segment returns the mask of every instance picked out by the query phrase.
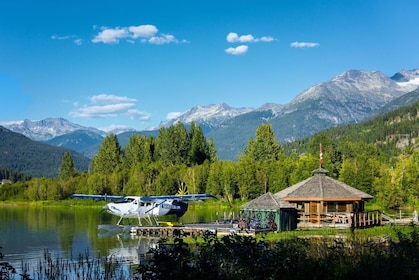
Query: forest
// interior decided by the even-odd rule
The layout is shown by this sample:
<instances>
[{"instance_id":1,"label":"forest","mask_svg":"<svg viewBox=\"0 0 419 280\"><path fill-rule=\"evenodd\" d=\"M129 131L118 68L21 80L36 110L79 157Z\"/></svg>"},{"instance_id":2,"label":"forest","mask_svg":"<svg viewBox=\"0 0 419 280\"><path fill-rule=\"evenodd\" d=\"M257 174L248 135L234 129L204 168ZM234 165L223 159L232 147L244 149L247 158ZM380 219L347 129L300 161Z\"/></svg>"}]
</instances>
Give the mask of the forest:
<instances>
[{"instance_id":1,"label":"forest","mask_svg":"<svg viewBox=\"0 0 419 280\"><path fill-rule=\"evenodd\" d=\"M260 125L236 161L222 161L217 159L215 143L210 139L206 139L200 126L192 122L188 130L182 123L166 128L161 128L157 137L146 136L138 134L131 137L125 147L121 147L116 136L112 134L105 137L96 155L92 158L88 172L77 172L70 153L66 152L62 158L59 174L56 178L33 178L3 184L0 189L0 200L27 200L34 201L67 199L73 193L120 195L157 195L183 193L210 193L231 204L236 201L248 201L268 192L275 193L310 177L313 170L319 167L320 145L322 149L323 161L322 167L328 170L330 176L375 197L373 203L384 208L396 208L416 205L419 192L419 151L415 142L419 129L418 121L419 102L411 106L402 108L364 123L328 129L310 137L281 145L277 140L271 125L266 123Z\"/></svg>"}]
</instances>

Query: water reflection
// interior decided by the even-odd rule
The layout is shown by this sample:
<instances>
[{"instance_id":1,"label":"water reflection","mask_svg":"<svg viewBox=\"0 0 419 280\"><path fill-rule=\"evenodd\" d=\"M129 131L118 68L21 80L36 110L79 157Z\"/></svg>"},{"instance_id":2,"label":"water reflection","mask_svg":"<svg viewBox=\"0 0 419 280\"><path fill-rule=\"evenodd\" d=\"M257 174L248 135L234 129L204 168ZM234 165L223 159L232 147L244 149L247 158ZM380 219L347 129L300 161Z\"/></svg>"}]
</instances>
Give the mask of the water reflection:
<instances>
[{"instance_id":1,"label":"water reflection","mask_svg":"<svg viewBox=\"0 0 419 280\"><path fill-rule=\"evenodd\" d=\"M152 248L156 248L158 244L159 239L151 237L140 237L129 234L117 234L116 237L119 243L119 247L115 247L110 249L109 250L108 258L116 258L118 261L130 264L139 264L147 260L149 256L150 258L149 251Z\"/></svg>"},{"instance_id":2,"label":"water reflection","mask_svg":"<svg viewBox=\"0 0 419 280\"><path fill-rule=\"evenodd\" d=\"M112 256L124 258L125 261L135 263L139 262L149 248L155 246L158 240L154 238L139 238L123 232L104 233L98 230L97 226L102 224L115 225L117 221L117 217L101 212L101 208L71 207L33 207L21 206L11 207L0 207L0 241L1 251L5 256L4 260L10 263L16 268L20 268L23 262L36 266L47 250L53 258L59 258L63 260L77 260L81 255L85 256L87 253L90 257L99 258ZM183 223L209 222L221 219L230 212L217 209L207 209L203 207L197 207L189 210L178 222ZM167 216L159 219L163 221L173 221L174 217Z\"/></svg>"}]
</instances>

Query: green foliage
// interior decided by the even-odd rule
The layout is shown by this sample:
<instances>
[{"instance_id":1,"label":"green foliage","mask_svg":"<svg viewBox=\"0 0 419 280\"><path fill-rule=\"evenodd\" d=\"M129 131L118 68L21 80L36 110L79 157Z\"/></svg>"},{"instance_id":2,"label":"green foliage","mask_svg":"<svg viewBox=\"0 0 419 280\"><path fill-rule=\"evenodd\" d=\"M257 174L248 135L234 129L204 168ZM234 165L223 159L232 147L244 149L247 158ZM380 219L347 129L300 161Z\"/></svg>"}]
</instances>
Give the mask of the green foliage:
<instances>
[{"instance_id":1,"label":"green foliage","mask_svg":"<svg viewBox=\"0 0 419 280\"><path fill-rule=\"evenodd\" d=\"M110 134L104 138L102 144L99 149L97 154L92 158L90 170L91 173L96 173L109 174L116 171L120 171L122 167L122 151L117 138L115 134Z\"/></svg>"},{"instance_id":2,"label":"green foliage","mask_svg":"<svg viewBox=\"0 0 419 280\"><path fill-rule=\"evenodd\" d=\"M74 163L71 155L70 152L65 152L62 158L62 159L59 176L60 179L65 180L69 179L77 175L77 171L74 165Z\"/></svg>"},{"instance_id":3,"label":"green foliage","mask_svg":"<svg viewBox=\"0 0 419 280\"><path fill-rule=\"evenodd\" d=\"M395 240L388 236L384 238L353 238L325 237L321 238L308 236L304 238L295 236L286 240L268 241L247 236L229 235L219 238L212 236L204 236L204 241L193 244L187 244L181 239L177 239L172 243L162 242L158 248L152 250L153 255L150 263L140 265L136 271L144 279L362 279L368 275L368 279L417 279L419 275L417 267L419 263L419 231L414 225L409 229L401 231L394 229Z\"/></svg>"},{"instance_id":4,"label":"green foliage","mask_svg":"<svg viewBox=\"0 0 419 280\"><path fill-rule=\"evenodd\" d=\"M29 178L31 177L23 173L19 172L6 168L0 168L0 179L10 180L12 182L23 181L31 179Z\"/></svg>"},{"instance_id":5,"label":"green foliage","mask_svg":"<svg viewBox=\"0 0 419 280\"><path fill-rule=\"evenodd\" d=\"M250 157L256 161L265 162L270 161L274 161L278 160L282 157L283 153L281 148L276 138L273 130L271 124L262 124L257 128L256 133L255 139L250 139L244 151L244 156Z\"/></svg>"},{"instance_id":6,"label":"green foliage","mask_svg":"<svg viewBox=\"0 0 419 280\"><path fill-rule=\"evenodd\" d=\"M3 184L0 188L0 201L11 200L23 200L27 197L25 195L25 191L27 188L27 183L25 182L17 182L13 184L9 183L7 183Z\"/></svg>"},{"instance_id":7,"label":"green foliage","mask_svg":"<svg viewBox=\"0 0 419 280\"><path fill-rule=\"evenodd\" d=\"M319 148L321 143L323 152L323 168L327 169L330 176L374 196L374 203L383 207L395 208L410 205L418 205L419 183L419 155L413 140L417 126L408 124L416 121L419 103L414 106L389 114L374 121L347 127L330 129L290 144L279 145L270 125L265 123L256 128L255 138L249 141L238 162L220 161L216 159L215 146L211 139L207 141L200 127L192 123L188 131L183 124L179 123L169 128L162 128L157 138L141 135L133 135L122 150L115 135L106 136L97 154L92 160L90 173L77 174L72 163L73 155L65 152L62 158L59 180L42 178L29 179L23 186L16 183L3 185L0 189L0 198L6 200L10 199L51 200L65 199L73 192L81 193L123 195L145 195L174 194L178 192L199 193L205 192L213 194L232 206L235 200L248 201L268 192L275 193L312 176L312 170L319 168ZM409 149L399 150L390 148L401 140L402 136L387 134L398 132L406 132L411 139ZM395 123L402 124L403 129L396 128ZM378 136L379 133L387 133L385 137Z\"/></svg>"}]
</instances>

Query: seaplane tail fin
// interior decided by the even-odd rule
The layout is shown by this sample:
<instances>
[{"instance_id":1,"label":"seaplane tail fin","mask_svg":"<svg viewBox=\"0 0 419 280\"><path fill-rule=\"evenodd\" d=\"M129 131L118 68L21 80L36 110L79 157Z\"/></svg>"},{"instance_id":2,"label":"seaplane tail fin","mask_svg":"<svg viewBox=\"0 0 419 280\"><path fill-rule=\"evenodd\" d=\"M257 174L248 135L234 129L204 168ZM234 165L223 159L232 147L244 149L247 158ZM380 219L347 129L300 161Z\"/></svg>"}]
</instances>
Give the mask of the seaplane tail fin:
<instances>
[{"instance_id":1,"label":"seaplane tail fin","mask_svg":"<svg viewBox=\"0 0 419 280\"><path fill-rule=\"evenodd\" d=\"M80 194L73 194L72 193L71 198L84 199L104 200L109 200L113 201L118 200L122 200L126 197L124 196L120 196L106 195L98 195Z\"/></svg>"}]
</instances>

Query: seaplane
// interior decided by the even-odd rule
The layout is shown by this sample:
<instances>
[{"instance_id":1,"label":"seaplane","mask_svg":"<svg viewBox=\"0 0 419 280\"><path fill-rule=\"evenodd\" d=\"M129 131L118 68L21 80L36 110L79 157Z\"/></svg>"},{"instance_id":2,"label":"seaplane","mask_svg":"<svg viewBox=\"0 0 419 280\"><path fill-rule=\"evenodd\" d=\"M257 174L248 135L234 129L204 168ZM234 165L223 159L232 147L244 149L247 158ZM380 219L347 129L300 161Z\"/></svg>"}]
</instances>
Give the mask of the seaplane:
<instances>
[{"instance_id":1,"label":"seaplane","mask_svg":"<svg viewBox=\"0 0 419 280\"><path fill-rule=\"evenodd\" d=\"M158 217L166 215L175 215L179 217L183 216L187 211L189 202L196 202L203 201L207 199L216 199L215 195L207 194L190 194L174 195L152 196L122 196L102 195L74 194L73 193L72 198L112 201L106 204L103 208L105 211L113 215L120 217L116 225L121 227L121 223L124 218L137 218L140 226L142 226L142 220L146 220L150 225L154 225L158 224Z\"/></svg>"}]
</instances>

